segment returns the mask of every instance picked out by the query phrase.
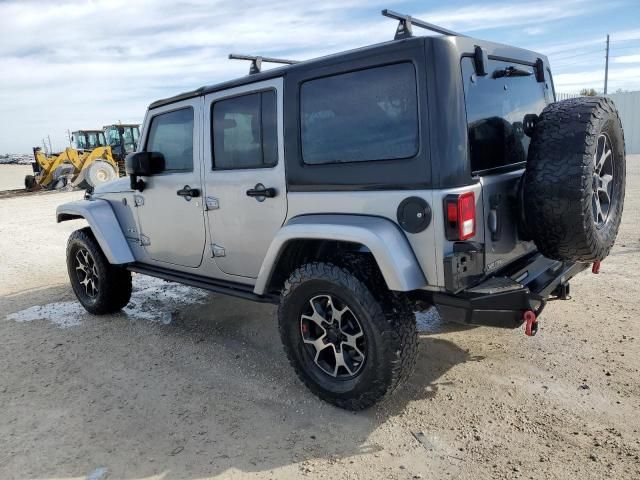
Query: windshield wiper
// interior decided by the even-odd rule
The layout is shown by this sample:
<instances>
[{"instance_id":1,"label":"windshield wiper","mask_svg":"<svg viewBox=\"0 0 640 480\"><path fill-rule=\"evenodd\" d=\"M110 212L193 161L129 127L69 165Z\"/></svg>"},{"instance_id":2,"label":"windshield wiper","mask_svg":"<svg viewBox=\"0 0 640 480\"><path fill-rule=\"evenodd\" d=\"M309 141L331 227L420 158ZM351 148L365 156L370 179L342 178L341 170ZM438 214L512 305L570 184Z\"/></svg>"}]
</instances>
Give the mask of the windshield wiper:
<instances>
[{"instance_id":1,"label":"windshield wiper","mask_svg":"<svg viewBox=\"0 0 640 480\"><path fill-rule=\"evenodd\" d=\"M491 78L497 79L495 78L510 77L517 77L530 76L534 74L530 71L521 69L511 66L510 66L503 69L499 69L494 71Z\"/></svg>"}]
</instances>

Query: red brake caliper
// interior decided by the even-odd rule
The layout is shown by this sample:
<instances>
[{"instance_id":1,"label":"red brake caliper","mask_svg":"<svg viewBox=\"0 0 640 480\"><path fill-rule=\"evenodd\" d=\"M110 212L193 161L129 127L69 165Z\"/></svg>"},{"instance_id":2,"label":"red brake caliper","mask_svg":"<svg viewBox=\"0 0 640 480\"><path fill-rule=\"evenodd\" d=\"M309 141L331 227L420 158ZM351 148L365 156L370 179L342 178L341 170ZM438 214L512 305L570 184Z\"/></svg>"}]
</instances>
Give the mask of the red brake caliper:
<instances>
[{"instance_id":1,"label":"red brake caliper","mask_svg":"<svg viewBox=\"0 0 640 480\"><path fill-rule=\"evenodd\" d=\"M528 336L535 336L538 330L538 321L535 313L531 310L525 311L523 316L525 323L525 334Z\"/></svg>"}]
</instances>

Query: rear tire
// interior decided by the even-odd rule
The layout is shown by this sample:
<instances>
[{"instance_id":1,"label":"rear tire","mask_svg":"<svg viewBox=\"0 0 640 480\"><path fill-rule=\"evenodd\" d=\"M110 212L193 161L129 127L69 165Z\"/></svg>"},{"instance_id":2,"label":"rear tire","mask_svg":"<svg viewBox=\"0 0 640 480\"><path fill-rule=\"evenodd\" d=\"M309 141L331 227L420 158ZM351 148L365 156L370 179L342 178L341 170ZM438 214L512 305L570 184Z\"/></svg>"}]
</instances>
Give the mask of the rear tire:
<instances>
[{"instance_id":1,"label":"rear tire","mask_svg":"<svg viewBox=\"0 0 640 480\"><path fill-rule=\"evenodd\" d=\"M132 291L131 273L123 268L109 263L101 249L90 228L86 228L74 231L70 236L67 247L67 267L71 285L76 296L85 309L92 314L100 315L117 312L127 305L130 299Z\"/></svg>"},{"instance_id":2,"label":"rear tire","mask_svg":"<svg viewBox=\"0 0 640 480\"><path fill-rule=\"evenodd\" d=\"M524 182L524 203L527 227L537 247L546 257L564 261L594 262L605 258L614 244L622 216L625 188L625 151L623 131L619 115L611 99L598 97L583 97L554 103L544 109L535 127L530 145Z\"/></svg>"},{"instance_id":3,"label":"rear tire","mask_svg":"<svg viewBox=\"0 0 640 480\"><path fill-rule=\"evenodd\" d=\"M393 391L412 372L417 356L417 335L415 317L408 303L400 299L386 289L377 291L369 286L349 269L328 263L308 263L296 269L285 283L278 312L280 335L288 358L298 376L313 393L322 399L344 409L357 410L368 408Z\"/></svg>"}]
</instances>

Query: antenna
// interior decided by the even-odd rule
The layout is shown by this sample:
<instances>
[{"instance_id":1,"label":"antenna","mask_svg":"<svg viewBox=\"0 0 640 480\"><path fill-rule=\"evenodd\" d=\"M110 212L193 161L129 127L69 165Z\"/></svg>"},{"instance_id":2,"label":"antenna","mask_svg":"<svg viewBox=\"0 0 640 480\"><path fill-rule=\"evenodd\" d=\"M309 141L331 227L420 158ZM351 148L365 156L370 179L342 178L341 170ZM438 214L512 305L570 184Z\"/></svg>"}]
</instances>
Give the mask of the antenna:
<instances>
[{"instance_id":1,"label":"antenna","mask_svg":"<svg viewBox=\"0 0 640 480\"><path fill-rule=\"evenodd\" d=\"M433 24L415 18L408 15L401 14L388 9L381 10L381 15L394 19L399 20L399 22L394 39L395 40L412 37L413 35L412 30L412 26L416 26L422 28L445 35L456 36L466 36L461 34Z\"/></svg>"},{"instance_id":2,"label":"antenna","mask_svg":"<svg viewBox=\"0 0 640 480\"><path fill-rule=\"evenodd\" d=\"M292 60L273 58L269 57L234 54L229 54L228 58L230 59L247 60L252 62L250 68L249 75L254 74L262 72L261 71L262 62L273 63L285 64L289 65L299 63L298 61Z\"/></svg>"}]
</instances>

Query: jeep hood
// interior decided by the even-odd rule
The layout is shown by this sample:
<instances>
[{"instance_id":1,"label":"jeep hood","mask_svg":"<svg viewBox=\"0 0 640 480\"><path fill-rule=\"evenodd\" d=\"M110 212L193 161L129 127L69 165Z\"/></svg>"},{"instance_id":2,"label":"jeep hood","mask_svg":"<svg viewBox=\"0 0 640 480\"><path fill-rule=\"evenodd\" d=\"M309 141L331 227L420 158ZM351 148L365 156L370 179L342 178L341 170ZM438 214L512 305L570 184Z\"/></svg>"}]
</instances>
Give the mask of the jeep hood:
<instances>
[{"instance_id":1,"label":"jeep hood","mask_svg":"<svg viewBox=\"0 0 640 480\"><path fill-rule=\"evenodd\" d=\"M127 176L116 180L113 180L99 185L95 187L93 193L95 194L116 193L127 192L131 192L132 190L130 186L130 180Z\"/></svg>"}]
</instances>

